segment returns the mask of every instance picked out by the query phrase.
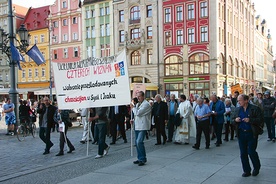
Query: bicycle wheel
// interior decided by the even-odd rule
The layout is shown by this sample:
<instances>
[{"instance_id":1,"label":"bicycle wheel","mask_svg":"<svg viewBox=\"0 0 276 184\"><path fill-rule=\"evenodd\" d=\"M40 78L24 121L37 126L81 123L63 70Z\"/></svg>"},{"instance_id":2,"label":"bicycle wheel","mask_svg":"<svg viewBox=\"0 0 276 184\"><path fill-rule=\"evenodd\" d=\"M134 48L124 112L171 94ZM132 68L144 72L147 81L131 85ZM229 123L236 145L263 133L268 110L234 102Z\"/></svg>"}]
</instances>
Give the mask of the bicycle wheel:
<instances>
[{"instance_id":1,"label":"bicycle wheel","mask_svg":"<svg viewBox=\"0 0 276 184\"><path fill-rule=\"evenodd\" d=\"M34 139L36 136L36 127L35 123L32 123L31 128L31 132Z\"/></svg>"},{"instance_id":2,"label":"bicycle wheel","mask_svg":"<svg viewBox=\"0 0 276 184\"><path fill-rule=\"evenodd\" d=\"M26 136L26 130L24 126L23 125L19 125L17 131L17 137L19 141L24 141Z\"/></svg>"}]
</instances>

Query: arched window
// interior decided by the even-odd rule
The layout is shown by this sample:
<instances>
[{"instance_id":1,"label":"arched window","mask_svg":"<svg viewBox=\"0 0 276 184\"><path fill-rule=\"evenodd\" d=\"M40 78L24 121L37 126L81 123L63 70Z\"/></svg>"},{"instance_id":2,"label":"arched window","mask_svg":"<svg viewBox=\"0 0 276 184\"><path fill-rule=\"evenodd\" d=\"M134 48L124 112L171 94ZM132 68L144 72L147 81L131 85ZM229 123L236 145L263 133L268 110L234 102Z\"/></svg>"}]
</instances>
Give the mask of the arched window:
<instances>
[{"instance_id":1,"label":"arched window","mask_svg":"<svg viewBox=\"0 0 276 184\"><path fill-rule=\"evenodd\" d=\"M130 13L130 19L133 20L139 20L140 18L140 7L139 6L135 6L131 8Z\"/></svg>"},{"instance_id":2,"label":"arched window","mask_svg":"<svg viewBox=\"0 0 276 184\"><path fill-rule=\"evenodd\" d=\"M131 58L131 65L141 65L141 56L139 51L134 51L133 53L132 51Z\"/></svg>"},{"instance_id":3,"label":"arched window","mask_svg":"<svg viewBox=\"0 0 276 184\"><path fill-rule=\"evenodd\" d=\"M191 76L193 74L209 74L209 56L203 53L196 53L189 57L190 71Z\"/></svg>"},{"instance_id":4,"label":"arched window","mask_svg":"<svg viewBox=\"0 0 276 184\"><path fill-rule=\"evenodd\" d=\"M183 58L179 56L173 55L174 56L170 56L165 59L165 76L168 76L183 75Z\"/></svg>"},{"instance_id":5,"label":"arched window","mask_svg":"<svg viewBox=\"0 0 276 184\"><path fill-rule=\"evenodd\" d=\"M229 57L228 64L228 74L233 76L234 74L233 75L234 67L233 61L231 57Z\"/></svg>"},{"instance_id":6,"label":"arched window","mask_svg":"<svg viewBox=\"0 0 276 184\"><path fill-rule=\"evenodd\" d=\"M239 74L239 63L237 59L236 60L235 65L236 63L235 68L235 73L236 77L237 77L241 76Z\"/></svg>"}]
</instances>

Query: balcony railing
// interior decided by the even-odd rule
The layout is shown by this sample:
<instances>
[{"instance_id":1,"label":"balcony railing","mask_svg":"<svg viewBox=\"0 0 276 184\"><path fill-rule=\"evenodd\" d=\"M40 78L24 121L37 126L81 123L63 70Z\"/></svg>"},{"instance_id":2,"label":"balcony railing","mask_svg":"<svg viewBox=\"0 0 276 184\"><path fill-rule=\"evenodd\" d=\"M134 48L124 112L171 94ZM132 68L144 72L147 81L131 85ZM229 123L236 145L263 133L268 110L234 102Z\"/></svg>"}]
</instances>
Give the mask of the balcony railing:
<instances>
[{"instance_id":1,"label":"balcony railing","mask_svg":"<svg viewBox=\"0 0 276 184\"><path fill-rule=\"evenodd\" d=\"M129 19L129 24L139 24L140 22L140 18L138 19Z\"/></svg>"}]
</instances>

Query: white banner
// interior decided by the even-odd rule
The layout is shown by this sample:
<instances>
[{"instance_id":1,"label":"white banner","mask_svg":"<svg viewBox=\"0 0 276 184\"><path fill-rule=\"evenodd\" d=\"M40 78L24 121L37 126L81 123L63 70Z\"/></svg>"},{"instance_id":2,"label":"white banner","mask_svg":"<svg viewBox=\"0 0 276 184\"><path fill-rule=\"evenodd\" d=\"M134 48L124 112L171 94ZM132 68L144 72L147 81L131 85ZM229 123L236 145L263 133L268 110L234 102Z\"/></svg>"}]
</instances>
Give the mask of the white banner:
<instances>
[{"instance_id":1,"label":"white banner","mask_svg":"<svg viewBox=\"0 0 276 184\"><path fill-rule=\"evenodd\" d=\"M131 100L128 72L125 50L124 50L118 54L119 55L103 58L91 58L77 62L63 63L52 63L54 74L56 92L58 105L59 109L89 108L90 107L100 107L129 104Z\"/></svg>"}]
</instances>

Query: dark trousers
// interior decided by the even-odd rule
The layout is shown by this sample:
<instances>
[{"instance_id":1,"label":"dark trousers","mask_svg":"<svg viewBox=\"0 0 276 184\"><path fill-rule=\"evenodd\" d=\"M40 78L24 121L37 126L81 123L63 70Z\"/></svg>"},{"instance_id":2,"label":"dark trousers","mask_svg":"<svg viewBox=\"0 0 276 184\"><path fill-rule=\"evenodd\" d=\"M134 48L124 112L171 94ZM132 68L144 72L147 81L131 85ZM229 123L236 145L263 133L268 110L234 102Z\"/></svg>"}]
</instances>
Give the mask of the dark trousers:
<instances>
[{"instance_id":1,"label":"dark trousers","mask_svg":"<svg viewBox=\"0 0 276 184\"><path fill-rule=\"evenodd\" d=\"M112 142L116 143L114 142L116 142L117 134L117 123L119 127L119 129L123 139L126 140L126 136L125 131L124 122L120 121L118 120L120 120L119 116L115 115L115 120L113 121L111 121L111 128Z\"/></svg>"},{"instance_id":2,"label":"dark trousers","mask_svg":"<svg viewBox=\"0 0 276 184\"><path fill-rule=\"evenodd\" d=\"M51 128L41 127L40 126L39 135L40 139L46 144L45 151L49 151L51 147L52 145L53 147L53 144L50 139Z\"/></svg>"},{"instance_id":3,"label":"dark trousers","mask_svg":"<svg viewBox=\"0 0 276 184\"><path fill-rule=\"evenodd\" d=\"M216 136L216 140L217 138L216 144L222 144L222 138L221 140L222 134L223 124L219 124L218 122L213 121L214 129Z\"/></svg>"},{"instance_id":4,"label":"dark trousers","mask_svg":"<svg viewBox=\"0 0 276 184\"><path fill-rule=\"evenodd\" d=\"M264 117L264 121L265 121L267 127L268 137L269 139L273 139L274 138L275 140L275 129L274 118L270 117Z\"/></svg>"},{"instance_id":5,"label":"dark trousers","mask_svg":"<svg viewBox=\"0 0 276 184\"><path fill-rule=\"evenodd\" d=\"M155 116L154 118L155 118L156 134L157 140L157 144L161 144L161 134L163 138L163 142L166 142L167 138L165 130L165 120L162 119Z\"/></svg>"},{"instance_id":6,"label":"dark trousers","mask_svg":"<svg viewBox=\"0 0 276 184\"><path fill-rule=\"evenodd\" d=\"M234 137L235 127L234 125L229 122L231 121L227 121L227 123L225 125L225 140L228 141L229 139L229 134L230 132L231 139L232 141Z\"/></svg>"},{"instance_id":7,"label":"dark trousers","mask_svg":"<svg viewBox=\"0 0 276 184\"><path fill-rule=\"evenodd\" d=\"M92 121L91 126L91 130L94 141L96 141L95 138L95 121Z\"/></svg>"},{"instance_id":8,"label":"dark trousers","mask_svg":"<svg viewBox=\"0 0 276 184\"><path fill-rule=\"evenodd\" d=\"M69 125L65 124L65 132L60 132L60 137L59 141L60 139L60 145L59 143L60 149L60 153L63 153L64 147L64 145L67 141L67 144L70 150L73 150L74 148L74 147L70 141L67 137L67 134L68 126ZM66 137L66 142L65 140Z\"/></svg>"},{"instance_id":9,"label":"dark trousers","mask_svg":"<svg viewBox=\"0 0 276 184\"><path fill-rule=\"evenodd\" d=\"M167 127L168 127L168 141L172 141L175 124L174 126L175 118L175 117L176 116L172 115L168 117L170 118L169 119Z\"/></svg>"},{"instance_id":10,"label":"dark trousers","mask_svg":"<svg viewBox=\"0 0 276 184\"><path fill-rule=\"evenodd\" d=\"M255 170L259 170L261 166L259 158L257 151L256 153L258 137L253 137L253 135L252 131L246 132L242 131L244 130L239 129L239 135L238 139L240 151L240 155L243 169L244 172L249 173L251 172L251 166L250 168L248 154L252 162L253 166Z\"/></svg>"},{"instance_id":11,"label":"dark trousers","mask_svg":"<svg viewBox=\"0 0 276 184\"><path fill-rule=\"evenodd\" d=\"M196 147L198 147L199 149L200 145L202 132L203 132L205 137L206 143L206 147L209 147L210 145L210 139L209 126L210 122L209 124L209 119L201 121L199 121L197 122L196 126L197 130L196 135Z\"/></svg>"},{"instance_id":12,"label":"dark trousers","mask_svg":"<svg viewBox=\"0 0 276 184\"><path fill-rule=\"evenodd\" d=\"M106 138L107 127L106 123L96 123L95 126L95 139L98 140L98 155L103 155L104 151L108 146L105 142Z\"/></svg>"}]
</instances>

